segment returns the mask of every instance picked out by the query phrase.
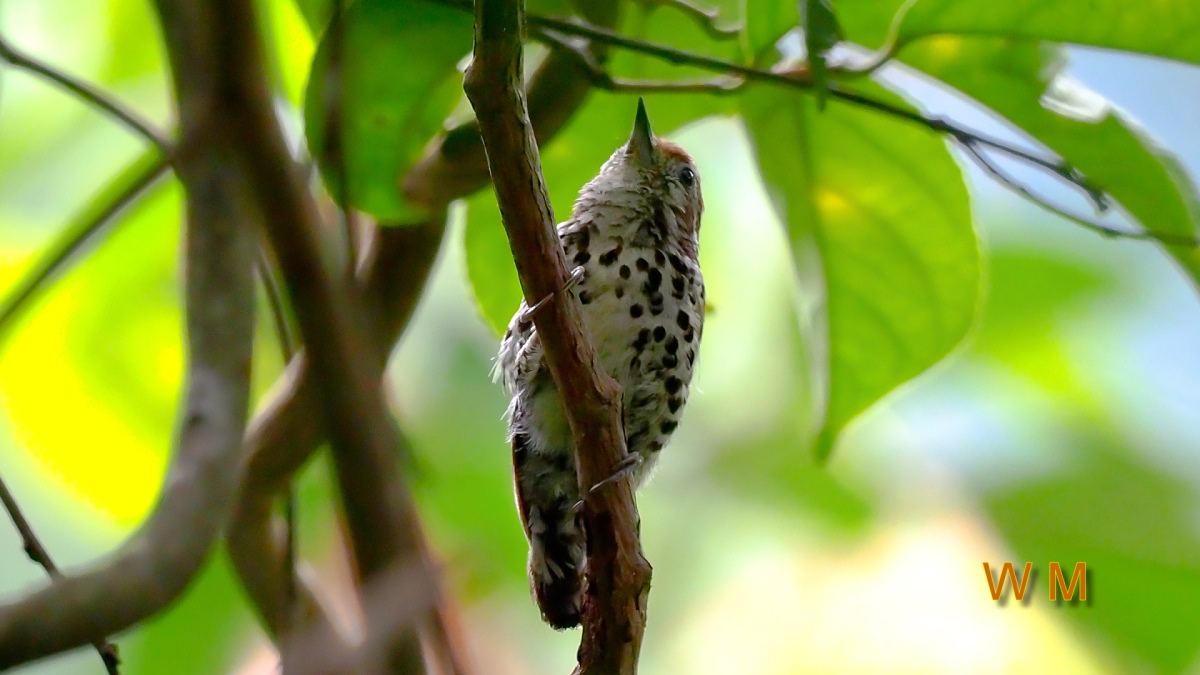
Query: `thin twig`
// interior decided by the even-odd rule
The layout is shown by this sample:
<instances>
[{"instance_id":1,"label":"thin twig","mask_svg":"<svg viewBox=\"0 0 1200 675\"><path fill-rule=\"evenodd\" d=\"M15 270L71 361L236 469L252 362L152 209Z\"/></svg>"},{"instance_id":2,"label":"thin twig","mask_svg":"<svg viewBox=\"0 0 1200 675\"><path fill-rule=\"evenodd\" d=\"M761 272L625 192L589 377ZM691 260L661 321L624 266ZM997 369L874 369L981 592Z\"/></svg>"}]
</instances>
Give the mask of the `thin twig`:
<instances>
[{"instance_id":1,"label":"thin twig","mask_svg":"<svg viewBox=\"0 0 1200 675\"><path fill-rule=\"evenodd\" d=\"M17 50L0 37L0 59L17 68L23 69L53 82L117 120L136 133L152 143L166 156L172 156L172 146L161 133L155 130L152 125L140 116L95 87Z\"/></svg>"},{"instance_id":2,"label":"thin twig","mask_svg":"<svg viewBox=\"0 0 1200 675\"><path fill-rule=\"evenodd\" d=\"M302 615L298 604L297 553L297 515L296 494L294 481L289 481L283 497L285 530L284 559L284 572L285 598L287 606L286 616L290 628L294 627L295 623ZM267 299L277 340L285 366L290 363L296 351L296 347L282 293L274 273L274 267L266 248L260 246L257 267L261 283Z\"/></svg>"},{"instance_id":3,"label":"thin twig","mask_svg":"<svg viewBox=\"0 0 1200 675\"><path fill-rule=\"evenodd\" d=\"M151 150L138 157L102 190L43 252L34 266L17 284L0 305L0 332L7 330L32 302L57 276L74 255L96 236L166 172L168 165L157 150Z\"/></svg>"},{"instance_id":4,"label":"thin twig","mask_svg":"<svg viewBox=\"0 0 1200 675\"><path fill-rule=\"evenodd\" d=\"M591 52L586 42L580 43L549 29L535 29L534 33L539 40L571 58L584 69L594 87L608 91L630 93L696 93L729 94L735 93L746 83L743 78L732 76L723 76L700 80L633 80L613 77Z\"/></svg>"},{"instance_id":5,"label":"thin twig","mask_svg":"<svg viewBox=\"0 0 1200 675\"><path fill-rule=\"evenodd\" d=\"M52 579L57 580L62 578L61 572L23 514L14 496L1 478L0 480L0 501L9 515L22 540L24 551L31 560L42 567ZM101 658L109 675L119 675L119 659L117 646L108 640L100 639L91 642Z\"/></svg>"},{"instance_id":6,"label":"thin twig","mask_svg":"<svg viewBox=\"0 0 1200 675\"><path fill-rule=\"evenodd\" d=\"M1150 230L1128 230L1105 224L1077 214L1057 205L1037 194L1010 174L1006 172L974 144L963 144L966 153L995 180L1006 188L1047 211L1109 238L1120 238L1140 240L1151 240L1178 246L1200 246L1200 238Z\"/></svg>"}]
</instances>

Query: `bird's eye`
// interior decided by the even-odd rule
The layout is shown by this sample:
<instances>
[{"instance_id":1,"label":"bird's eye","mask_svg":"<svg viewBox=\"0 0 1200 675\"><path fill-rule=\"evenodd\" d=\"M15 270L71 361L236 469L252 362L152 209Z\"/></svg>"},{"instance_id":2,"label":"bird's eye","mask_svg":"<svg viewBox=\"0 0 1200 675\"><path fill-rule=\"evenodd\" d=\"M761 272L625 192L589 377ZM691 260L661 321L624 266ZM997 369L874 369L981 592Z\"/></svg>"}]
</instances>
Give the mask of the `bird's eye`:
<instances>
[{"instance_id":1,"label":"bird's eye","mask_svg":"<svg viewBox=\"0 0 1200 675\"><path fill-rule=\"evenodd\" d=\"M695 181L695 172L689 167L683 167L679 174L679 181L686 187L691 187Z\"/></svg>"}]
</instances>

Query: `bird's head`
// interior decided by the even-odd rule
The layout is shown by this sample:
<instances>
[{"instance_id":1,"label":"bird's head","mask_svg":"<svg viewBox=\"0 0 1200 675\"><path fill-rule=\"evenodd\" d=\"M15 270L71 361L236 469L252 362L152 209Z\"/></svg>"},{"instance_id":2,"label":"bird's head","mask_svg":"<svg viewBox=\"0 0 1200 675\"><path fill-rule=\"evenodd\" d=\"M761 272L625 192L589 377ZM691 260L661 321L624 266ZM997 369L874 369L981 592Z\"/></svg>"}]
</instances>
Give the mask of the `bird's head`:
<instances>
[{"instance_id":1,"label":"bird's head","mask_svg":"<svg viewBox=\"0 0 1200 675\"><path fill-rule=\"evenodd\" d=\"M691 156L678 145L653 134L643 101L640 98L632 132L626 144L617 149L602 167L599 174L582 189L574 210L576 219L583 215L604 215L606 220L618 218L650 229L695 250L703 208L703 202L699 172Z\"/></svg>"}]
</instances>

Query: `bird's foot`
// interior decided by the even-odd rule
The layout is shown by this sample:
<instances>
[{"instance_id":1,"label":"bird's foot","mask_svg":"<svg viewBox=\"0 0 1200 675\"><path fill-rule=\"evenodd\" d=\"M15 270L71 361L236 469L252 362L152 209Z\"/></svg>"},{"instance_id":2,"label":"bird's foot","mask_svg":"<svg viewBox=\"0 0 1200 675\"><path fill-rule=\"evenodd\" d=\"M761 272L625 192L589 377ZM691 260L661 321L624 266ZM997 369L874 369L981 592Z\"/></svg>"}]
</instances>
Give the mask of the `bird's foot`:
<instances>
[{"instance_id":1,"label":"bird's foot","mask_svg":"<svg viewBox=\"0 0 1200 675\"><path fill-rule=\"evenodd\" d=\"M584 505L586 500L597 491L606 486L632 476L637 468L641 466L644 461L643 455L636 453L629 453L614 468L612 474L591 486L586 495L569 508L571 514L577 513Z\"/></svg>"}]
</instances>

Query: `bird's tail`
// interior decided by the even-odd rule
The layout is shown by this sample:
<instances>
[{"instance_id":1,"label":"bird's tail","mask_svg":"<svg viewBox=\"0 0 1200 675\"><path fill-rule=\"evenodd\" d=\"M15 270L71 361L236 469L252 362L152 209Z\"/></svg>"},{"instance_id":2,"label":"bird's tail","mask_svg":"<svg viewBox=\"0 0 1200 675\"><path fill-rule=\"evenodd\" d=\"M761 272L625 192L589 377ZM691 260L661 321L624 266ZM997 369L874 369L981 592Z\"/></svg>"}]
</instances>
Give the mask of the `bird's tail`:
<instances>
[{"instance_id":1,"label":"bird's tail","mask_svg":"<svg viewBox=\"0 0 1200 675\"><path fill-rule=\"evenodd\" d=\"M581 621L585 559L585 535L578 514L570 512L569 505L563 503L564 509L544 513L544 530L539 532L530 527L529 536L530 549L528 570L531 588L544 620L553 628L560 630L577 627Z\"/></svg>"}]
</instances>

